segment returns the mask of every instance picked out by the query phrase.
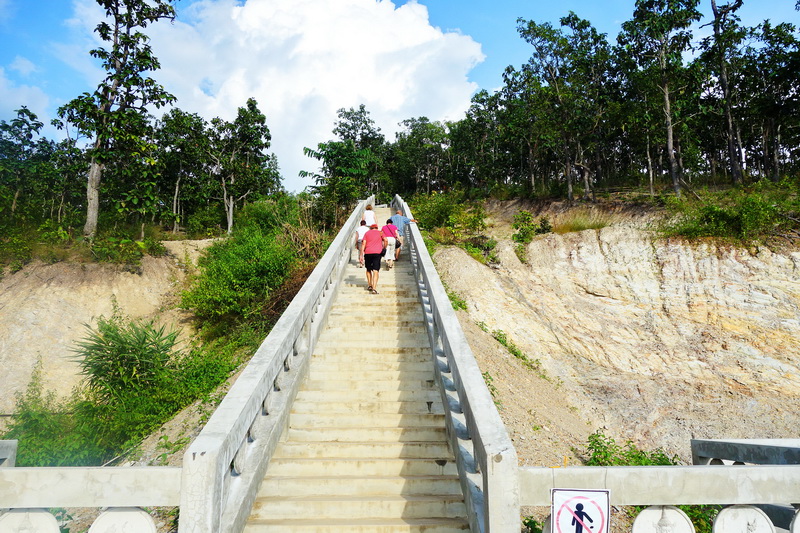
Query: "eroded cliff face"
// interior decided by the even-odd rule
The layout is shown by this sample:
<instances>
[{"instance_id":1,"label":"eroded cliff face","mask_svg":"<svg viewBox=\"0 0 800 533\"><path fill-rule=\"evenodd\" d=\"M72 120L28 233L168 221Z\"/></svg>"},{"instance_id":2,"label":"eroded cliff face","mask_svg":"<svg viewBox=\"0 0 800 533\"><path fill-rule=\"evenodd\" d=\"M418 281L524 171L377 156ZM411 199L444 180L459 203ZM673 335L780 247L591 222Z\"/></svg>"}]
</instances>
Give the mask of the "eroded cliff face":
<instances>
[{"instance_id":1,"label":"eroded cliff face","mask_svg":"<svg viewBox=\"0 0 800 533\"><path fill-rule=\"evenodd\" d=\"M469 320L485 323L490 330L501 330L530 357L539 359L550 376L562 380L567 399L595 429L606 427L609 434L632 440L646 448L661 447L688 460L690 438L796 438L800 432L800 252L774 253L764 248L750 250L663 240L632 224L619 223L600 230L537 237L527 248L528 263L518 261L512 240L501 240L497 249L501 262L500 268L485 267L454 247L439 250L434 256L445 283L467 300Z\"/></svg>"},{"instance_id":2,"label":"eroded cliff face","mask_svg":"<svg viewBox=\"0 0 800 533\"><path fill-rule=\"evenodd\" d=\"M99 317L111 318L116 306L124 315L137 319L154 319L169 330L188 328L190 314L174 309L187 266L195 263L201 251L214 241L165 241L171 255L162 258L144 257L140 273L132 273L116 266L100 264L61 263L51 264L33 263L16 273L6 275L0 282L0 402L0 414L12 414L15 408L15 397L26 390L36 363L40 361L43 391L53 391L58 398L68 397L83 377L74 351L77 342L86 338L86 325L95 326ZM4 416L0 421L0 432L8 418Z\"/></svg>"}]
</instances>

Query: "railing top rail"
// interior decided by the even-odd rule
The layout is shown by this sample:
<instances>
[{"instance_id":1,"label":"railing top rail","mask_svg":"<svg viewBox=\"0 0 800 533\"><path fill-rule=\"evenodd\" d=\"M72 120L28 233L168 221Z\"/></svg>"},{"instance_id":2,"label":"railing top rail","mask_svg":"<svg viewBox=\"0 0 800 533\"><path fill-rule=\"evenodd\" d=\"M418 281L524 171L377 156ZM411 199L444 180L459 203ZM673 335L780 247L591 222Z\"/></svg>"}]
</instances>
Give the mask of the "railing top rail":
<instances>
[{"instance_id":1,"label":"railing top rail","mask_svg":"<svg viewBox=\"0 0 800 533\"><path fill-rule=\"evenodd\" d=\"M672 505L695 504L775 504L800 503L800 466L783 466L740 466L732 467L710 466L663 466L595 467L583 466L562 468L520 467L521 505L550 506L550 488L598 489L610 489L613 505Z\"/></svg>"},{"instance_id":2,"label":"railing top rail","mask_svg":"<svg viewBox=\"0 0 800 533\"><path fill-rule=\"evenodd\" d=\"M181 482L181 467L28 467L0 468L0 501L4 508L99 507L177 506L180 500Z\"/></svg>"}]
</instances>

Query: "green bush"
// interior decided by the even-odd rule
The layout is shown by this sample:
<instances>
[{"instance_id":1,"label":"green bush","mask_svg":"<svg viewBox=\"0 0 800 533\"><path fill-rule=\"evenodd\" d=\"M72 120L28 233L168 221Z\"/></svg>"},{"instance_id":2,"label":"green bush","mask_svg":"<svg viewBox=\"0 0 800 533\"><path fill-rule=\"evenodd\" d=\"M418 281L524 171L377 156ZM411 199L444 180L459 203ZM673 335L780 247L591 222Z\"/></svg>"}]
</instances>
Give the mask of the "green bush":
<instances>
[{"instance_id":1,"label":"green bush","mask_svg":"<svg viewBox=\"0 0 800 533\"><path fill-rule=\"evenodd\" d=\"M588 459L584 462L588 466L667 466L679 464L677 456L669 456L660 448L650 452L642 450L629 441L622 445L618 445L614 439L605 435L602 430L598 430L589 436L587 448L588 452ZM711 533L714 518L722 507L717 505L704 505L702 506L677 506L689 516L698 533ZM629 515L634 518L644 507L635 506L629 510Z\"/></svg>"},{"instance_id":2,"label":"green bush","mask_svg":"<svg viewBox=\"0 0 800 533\"><path fill-rule=\"evenodd\" d=\"M185 225L187 234L196 238L203 238L221 235L226 222L225 214L222 208L219 204L215 203L204 206L188 216Z\"/></svg>"},{"instance_id":3,"label":"green bush","mask_svg":"<svg viewBox=\"0 0 800 533\"><path fill-rule=\"evenodd\" d=\"M546 216L541 217L538 222L534 220L533 214L525 210L520 210L513 218L512 227L517 231L512 236L512 240L521 244L526 244L530 243L535 235L548 233L553 231L552 225Z\"/></svg>"},{"instance_id":4,"label":"green bush","mask_svg":"<svg viewBox=\"0 0 800 533\"><path fill-rule=\"evenodd\" d=\"M800 225L797 218L800 211L796 185L790 182L775 184L764 181L747 188L730 189L726 191L702 194L700 201L694 198L670 198L667 202L667 207L674 217L662 227L665 236L679 236L692 239L707 237L746 242L763 240L788 229L797 229Z\"/></svg>"},{"instance_id":5,"label":"green bush","mask_svg":"<svg viewBox=\"0 0 800 533\"><path fill-rule=\"evenodd\" d=\"M9 426L2 438L18 440L17 466L75 466L97 464L108 454L108 450L101 447L94 441L92 428L80 424L74 415L72 402L59 402L52 391L44 393L41 372L41 361L34 368L28 387L25 392L16 394L16 406L14 415L10 420Z\"/></svg>"},{"instance_id":6,"label":"green bush","mask_svg":"<svg viewBox=\"0 0 800 533\"><path fill-rule=\"evenodd\" d=\"M278 288L291 271L296 259L293 249L276 238L274 234L263 233L258 227L248 226L239 230L231 237L211 247L208 253L200 262L201 272L193 286L183 294L182 306L193 310L198 317L205 320L218 321L228 318L239 319L249 317L258 311L273 290Z\"/></svg>"},{"instance_id":7,"label":"green bush","mask_svg":"<svg viewBox=\"0 0 800 533\"><path fill-rule=\"evenodd\" d=\"M99 465L129 449L131 445L148 434L181 409L197 399L205 398L237 368L243 351L252 352L252 342L244 350L241 343L221 343L183 353L175 350L176 334L147 322L133 321L116 313L111 319L100 318L97 329L90 329L86 337L76 347L85 381L72 398L59 403L52 392L43 393L39 364L25 393L18 395L16 409L4 438L19 440L18 465L23 466L60 466ZM243 334L242 339L249 342L249 337Z\"/></svg>"}]
</instances>

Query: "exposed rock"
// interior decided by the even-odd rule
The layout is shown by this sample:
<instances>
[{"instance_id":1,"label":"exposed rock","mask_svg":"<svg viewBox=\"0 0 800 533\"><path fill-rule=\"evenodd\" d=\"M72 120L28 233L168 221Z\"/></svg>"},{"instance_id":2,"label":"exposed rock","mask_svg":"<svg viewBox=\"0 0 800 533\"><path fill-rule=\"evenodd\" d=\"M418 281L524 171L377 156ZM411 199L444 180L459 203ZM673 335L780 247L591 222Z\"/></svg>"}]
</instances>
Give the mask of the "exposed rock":
<instances>
[{"instance_id":1,"label":"exposed rock","mask_svg":"<svg viewBox=\"0 0 800 533\"><path fill-rule=\"evenodd\" d=\"M501 240L496 251L502 265L497 269L482 265L457 248L441 248L434 257L444 281L469 304L461 322L485 323L489 330L499 330L532 359L540 360L548 376L563 382L560 393L594 429L607 426L609 435L632 440L645 449L659 447L688 461L690 438L744 438L797 437L800 420L800 277L798 252L774 253L764 248L752 250L660 240L648 231L631 224L614 224L603 229L537 237L527 248L528 262L518 261L512 240ZM515 392L513 401L539 413L552 407L540 408L535 389ZM484 332L465 327L473 332L470 341ZM547 462L523 457L523 462L542 463ZM537 424L533 416L525 425ZM500 395L504 405L511 400Z\"/></svg>"}]
</instances>

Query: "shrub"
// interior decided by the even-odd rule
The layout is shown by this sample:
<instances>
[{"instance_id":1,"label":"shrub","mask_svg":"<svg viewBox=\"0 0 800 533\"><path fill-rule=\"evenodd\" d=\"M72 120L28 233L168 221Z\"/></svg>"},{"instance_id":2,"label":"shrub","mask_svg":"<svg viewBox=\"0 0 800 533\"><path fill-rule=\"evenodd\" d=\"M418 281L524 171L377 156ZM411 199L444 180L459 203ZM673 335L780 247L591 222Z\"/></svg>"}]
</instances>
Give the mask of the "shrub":
<instances>
[{"instance_id":1,"label":"shrub","mask_svg":"<svg viewBox=\"0 0 800 533\"><path fill-rule=\"evenodd\" d=\"M187 233L191 236L201 238L217 236L223 233L223 227L226 223L225 213L219 204L214 203L204 206L188 216L185 225Z\"/></svg>"},{"instance_id":2,"label":"shrub","mask_svg":"<svg viewBox=\"0 0 800 533\"><path fill-rule=\"evenodd\" d=\"M663 225L662 230L666 236L679 236L692 239L707 237L746 242L763 240L784 230L795 229L800 225L797 215L800 205L794 184L787 182L778 185L768 182L759 182L746 189L734 189L713 193L704 193L699 200L686 198L672 198L667 201L667 207L673 216L671 220Z\"/></svg>"},{"instance_id":3,"label":"shrub","mask_svg":"<svg viewBox=\"0 0 800 533\"><path fill-rule=\"evenodd\" d=\"M73 466L97 464L108 454L108 450L101 447L92 438L92 430L84 425L80 425L73 412L71 402L60 402L52 391L48 392L43 391L41 360L35 367L25 393L16 393L16 409L3 438L18 440L17 466Z\"/></svg>"},{"instance_id":4,"label":"shrub","mask_svg":"<svg viewBox=\"0 0 800 533\"><path fill-rule=\"evenodd\" d=\"M511 238L516 242L522 244L526 244L530 243L535 235L550 233L553 229L549 219L545 216L541 217L538 222L534 221L533 215L524 209L514 215L512 227L518 231Z\"/></svg>"},{"instance_id":5,"label":"shrub","mask_svg":"<svg viewBox=\"0 0 800 533\"><path fill-rule=\"evenodd\" d=\"M182 306L193 309L196 315L202 319L214 321L228 317L236 319L246 318L256 312L272 291L278 288L291 271L296 259L293 250L270 234L265 234L257 227L247 227L241 229L230 238L212 246L200 263L202 270L192 288L183 294Z\"/></svg>"},{"instance_id":6,"label":"shrub","mask_svg":"<svg viewBox=\"0 0 800 533\"><path fill-rule=\"evenodd\" d=\"M666 466L679 464L677 456L669 456L660 448L650 452L640 449L630 441L621 446L612 438L605 435L602 430L598 430L588 437L588 458L585 463L588 466ZM692 521L698 533L710 533L714 518L721 508L717 505L704 505L700 506L678 506ZM644 508L637 506L629 509L629 514L632 518Z\"/></svg>"}]
</instances>

